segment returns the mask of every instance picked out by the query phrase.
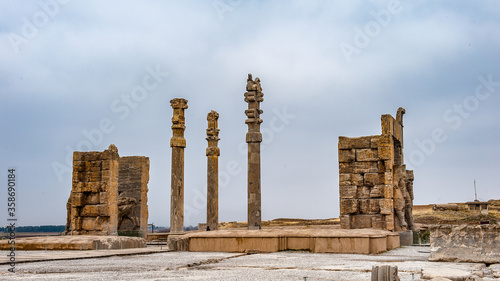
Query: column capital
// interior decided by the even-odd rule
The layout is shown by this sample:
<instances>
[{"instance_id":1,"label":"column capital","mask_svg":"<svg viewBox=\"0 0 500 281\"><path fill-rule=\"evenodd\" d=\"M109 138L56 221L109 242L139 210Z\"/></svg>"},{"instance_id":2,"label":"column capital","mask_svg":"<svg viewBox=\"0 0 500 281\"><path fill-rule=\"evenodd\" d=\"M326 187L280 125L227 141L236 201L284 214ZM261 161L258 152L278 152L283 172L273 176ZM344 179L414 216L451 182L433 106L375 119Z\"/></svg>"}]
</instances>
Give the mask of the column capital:
<instances>
[{"instance_id":1,"label":"column capital","mask_svg":"<svg viewBox=\"0 0 500 281\"><path fill-rule=\"evenodd\" d=\"M206 129L207 136L206 140L208 141L208 146L206 150L206 155L209 156L220 156L220 150L217 146L218 142L221 139L217 136L219 135L218 122L219 114L215 111L212 110L207 116L208 126L207 131Z\"/></svg>"},{"instance_id":2,"label":"column capital","mask_svg":"<svg viewBox=\"0 0 500 281\"><path fill-rule=\"evenodd\" d=\"M187 103L189 102L186 99L182 98L175 98L170 101L171 105L172 108L177 109L187 109L188 107Z\"/></svg>"},{"instance_id":3,"label":"column capital","mask_svg":"<svg viewBox=\"0 0 500 281\"><path fill-rule=\"evenodd\" d=\"M173 135L170 142L170 147L179 147L186 148L186 141L184 137L185 123L185 117L184 112L188 107L186 99L180 98L175 98L170 101L173 110L172 125Z\"/></svg>"}]
</instances>

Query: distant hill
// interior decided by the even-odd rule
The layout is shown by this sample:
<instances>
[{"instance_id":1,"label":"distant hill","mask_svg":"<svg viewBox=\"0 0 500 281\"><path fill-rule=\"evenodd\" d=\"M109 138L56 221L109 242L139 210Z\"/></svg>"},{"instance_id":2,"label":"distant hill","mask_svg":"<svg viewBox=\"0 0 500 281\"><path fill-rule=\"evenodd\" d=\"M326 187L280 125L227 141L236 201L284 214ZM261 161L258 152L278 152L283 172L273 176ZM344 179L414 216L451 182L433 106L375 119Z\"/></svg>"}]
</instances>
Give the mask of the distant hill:
<instances>
[{"instance_id":1,"label":"distant hill","mask_svg":"<svg viewBox=\"0 0 500 281\"><path fill-rule=\"evenodd\" d=\"M65 229L65 225L45 225L41 226L20 226L16 227L16 232L36 232L40 233L49 232L63 232ZM0 227L0 232L7 232L7 229L4 227Z\"/></svg>"}]
</instances>

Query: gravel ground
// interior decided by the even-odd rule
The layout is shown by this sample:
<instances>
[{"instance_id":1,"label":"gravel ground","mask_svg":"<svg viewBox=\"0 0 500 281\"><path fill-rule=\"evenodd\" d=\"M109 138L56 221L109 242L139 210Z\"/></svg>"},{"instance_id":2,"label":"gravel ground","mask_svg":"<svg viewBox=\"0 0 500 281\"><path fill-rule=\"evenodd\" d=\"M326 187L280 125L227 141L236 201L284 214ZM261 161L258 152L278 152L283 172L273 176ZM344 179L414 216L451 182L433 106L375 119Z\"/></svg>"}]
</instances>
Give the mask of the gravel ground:
<instances>
[{"instance_id":1,"label":"gravel ground","mask_svg":"<svg viewBox=\"0 0 500 281\"><path fill-rule=\"evenodd\" d=\"M337 254L315 254L304 252L284 252L249 255L230 253L170 252L142 255L106 257L102 258L25 263L16 264L16 274L7 273L8 265L0 265L0 280L305 280L338 280L370 280L371 266L388 264L398 266L400 280L419 280L421 268L440 268L444 267L472 272L489 272L484 264L462 263L428 262L429 247L406 247L393 250L389 252L377 255ZM30 254L35 252L25 252L21 254Z\"/></svg>"}]
</instances>

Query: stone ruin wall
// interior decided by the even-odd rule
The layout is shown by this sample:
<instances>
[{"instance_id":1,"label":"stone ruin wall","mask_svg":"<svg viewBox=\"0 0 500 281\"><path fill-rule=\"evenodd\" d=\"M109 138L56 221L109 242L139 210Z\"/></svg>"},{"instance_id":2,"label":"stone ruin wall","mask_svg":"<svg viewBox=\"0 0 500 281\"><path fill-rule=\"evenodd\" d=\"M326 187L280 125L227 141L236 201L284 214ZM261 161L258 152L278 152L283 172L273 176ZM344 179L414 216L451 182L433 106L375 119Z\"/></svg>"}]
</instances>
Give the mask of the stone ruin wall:
<instances>
[{"instance_id":1,"label":"stone ruin wall","mask_svg":"<svg viewBox=\"0 0 500 281\"><path fill-rule=\"evenodd\" d=\"M405 109L399 108L396 120L390 115L382 115L382 135L351 138L347 137L339 137L339 176L340 212L341 228L346 229L373 228L394 231L400 231L414 228L413 223L413 218L411 214L413 195L413 171L407 170L403 162L403 130L402 117Z\"/></svg>"},{"instance_id":2,"label":"stone ruin wall","mask_svg":"<svg viewBox=\"0 0 500 281\"><path fill-rule=\"evenodd\" d=\"M431 255L429 259L431 261L463 262L484 263L500 263L500 225L463 225L459 226L449 225L434 225L429 228L431 234L430 238L431 242Z\"/></svg>"},{"instance_id":3,"label":"stone ruin wall","mask_svg":"<svg viewBox=\"0 0 500 281\"><path fill-rule=\"evenodd\" d=\"M69 198L67 207L68 211L68 219L66 229L67 233L73 235L116 235L118 223L118 167L119 157L118 152L115 146L111 146L103 152L73 152L73 173L72 190Z\"/></svg>"},{"instance_id":4,"label":"stone ruin wall","mask_svg":"<svg viewBox=\"0 0 500 281\"><path fill-rule=\"evenodd\" d=\"M132 156L128 157L121 157L119 161L118 197L118 233L131 236L136 236L145 237L147 232L148 212L147 198L149 175L149 158L142 156Z\"/></svg>"},{"instance_id":5,"label":"stone ruin wall","mask_svg":"<svg viewBox=\"0 0 500 281\"><path fill-rule=\"evenodd\" d=\"M73 175L72 188L67 205L67 219L65 235L117 235L121 233L136 236L145 236L147 228L148 211L147 204L147 185L149 178L149 157L124 157L120 158L116 146L110 145L108 149L103 152L73 152Z\"/></svg>"}]
</instances>

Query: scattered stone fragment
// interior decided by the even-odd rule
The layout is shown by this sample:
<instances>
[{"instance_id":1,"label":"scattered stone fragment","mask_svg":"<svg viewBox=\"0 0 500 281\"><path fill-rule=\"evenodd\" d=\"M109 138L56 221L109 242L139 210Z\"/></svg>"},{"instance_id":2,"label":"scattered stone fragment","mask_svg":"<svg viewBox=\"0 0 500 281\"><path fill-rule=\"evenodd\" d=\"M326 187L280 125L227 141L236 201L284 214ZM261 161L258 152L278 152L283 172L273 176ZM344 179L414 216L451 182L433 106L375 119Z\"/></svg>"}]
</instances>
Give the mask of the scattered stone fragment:
<instances>
[{"instance_id":1,"label":"scattered stone fragment","mask_svg":"<svg viewBox=\"0 0 500 281\"><path fill-rule=\"evenodd\" d=\"M434 225L430 227L431 235L431 253L430 261L452 261L456 262L493 263L500 263L500 225L464 225L460 226L446 225Z\"/></svg>"},{"instance_id":2,"label":"scattered stone fragment","mask_svg":"<svg viewBox=\"0 0 500 281\"><path fill-rule=\"evenodd\" d=\"M446 278L453 281L465 281L469 279L467 278L470 278L472 274L469 272L461 270L448 268L425 268L427 269L422 269L421 276L422 279L427 280L435 280L435 278Z\"/></svg>"}]
</instances>

